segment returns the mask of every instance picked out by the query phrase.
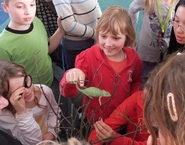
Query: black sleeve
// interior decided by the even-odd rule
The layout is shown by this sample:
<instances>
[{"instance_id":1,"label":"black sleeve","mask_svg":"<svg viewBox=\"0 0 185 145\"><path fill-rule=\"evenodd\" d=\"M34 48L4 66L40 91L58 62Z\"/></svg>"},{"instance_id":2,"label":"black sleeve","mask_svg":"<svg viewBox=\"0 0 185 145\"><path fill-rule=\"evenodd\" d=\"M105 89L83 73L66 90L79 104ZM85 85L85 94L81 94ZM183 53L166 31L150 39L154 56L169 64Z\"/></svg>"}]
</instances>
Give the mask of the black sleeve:
<instances>
[{"instance_id":1,"label":"black sleeve","mask_svg":"<svg viewBox=\"0 0 185 145\"><path fill-rule=\"evenodd\" d=\"M22 145L20 141L15 138L7 133L1 130L0 131L0 145Z\"/></svg>"}]
</instances>

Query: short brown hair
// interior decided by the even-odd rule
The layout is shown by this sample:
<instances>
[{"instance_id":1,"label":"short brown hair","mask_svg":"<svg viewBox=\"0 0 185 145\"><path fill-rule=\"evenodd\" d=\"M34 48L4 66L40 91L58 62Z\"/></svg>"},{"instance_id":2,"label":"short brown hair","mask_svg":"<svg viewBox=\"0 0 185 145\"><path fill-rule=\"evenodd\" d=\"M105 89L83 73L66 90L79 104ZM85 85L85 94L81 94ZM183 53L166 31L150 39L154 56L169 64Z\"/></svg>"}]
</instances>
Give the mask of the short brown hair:
<instances>
[{"instance_id":1,"label":"short brown hair","mask_svg":"<svg viewBox=\"0 0 185 145\"><path fill-rule=\"evenodd\" d=\"M135 40L135 31L133 26L132 23L131 19L127 11L128 10L126 10L120 6L112 6L105 10L105 11L100 18L98 22L97 28L96 31L96 41L98 42L99 31L100 32L102 30L106 32L106 33L110 32L115 35L118 33L116 27L118 25L122 34L126 34L126 39L125 46L131 46Z\"/></svg>"}]
</instances>

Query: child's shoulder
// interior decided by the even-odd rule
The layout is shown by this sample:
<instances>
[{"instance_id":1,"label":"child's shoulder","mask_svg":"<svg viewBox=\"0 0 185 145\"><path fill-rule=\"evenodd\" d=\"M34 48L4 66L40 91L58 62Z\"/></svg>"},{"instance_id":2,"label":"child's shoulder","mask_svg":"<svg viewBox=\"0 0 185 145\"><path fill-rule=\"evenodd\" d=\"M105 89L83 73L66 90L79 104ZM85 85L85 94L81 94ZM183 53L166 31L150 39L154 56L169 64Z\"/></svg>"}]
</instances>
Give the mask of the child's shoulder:
<instances>
[{"instance_id":1,"label":"child's shoulder","mask_svg":"<svg viewBox=\"0 0 185 145\"><path fill-rule=\"evenodd\" d=\"M44 91L44 93L51 93L52 92L51 87L50 89L47 85L41 84L35 84L33 85L37 87L42 91L40 92Z\"/></svg>"},{"instance_id":2,"label":"child's shoulder","mask_svg":"<svg viewBox=\"0 0 185 145\"><path fill-rule=\"evenodd\" d=\"M135 57L139 57L135 49L134 48L124 47L123 49L128 57L133 57L131 58Z\"/></svg>"}]
</instances>

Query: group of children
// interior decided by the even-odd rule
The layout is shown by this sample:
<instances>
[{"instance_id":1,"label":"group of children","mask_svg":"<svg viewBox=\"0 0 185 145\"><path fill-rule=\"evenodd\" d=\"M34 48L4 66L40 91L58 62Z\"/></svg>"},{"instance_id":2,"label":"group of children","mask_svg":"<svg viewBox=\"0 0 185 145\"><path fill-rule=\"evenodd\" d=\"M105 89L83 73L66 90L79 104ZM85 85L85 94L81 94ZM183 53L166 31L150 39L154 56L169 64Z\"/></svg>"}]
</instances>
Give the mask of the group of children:
<instances>
[{"instance_id":1,"label":"group of children","mask_svg":"<svg viewBox=\"0 0 185 145\"><path fill-rule=\"evenodd\" d=\"M105 144L117 145L121 143L131 145L132 143L140 145L152 145L153 143L174 145L179 144L185 144L184 136L184 98L185 92L183 91L184 79L185 54L179 54L168 59L166 55L176 51L183 52L185 41L185 19L183 15L185 11L185 0L176 1L172 0L165 1L153 0L146 1L140 0L134 0L131 4L128 12L120 6L112 6L103 12L97 24L95 38L96 44L77 55L75 61L74 68L68 69L64 74L60 82L59 88L62 95L68 98L73 98L78 95L80 89L85 90L97 88L110 93L110 96L104 96L105 94L98 96L92 94L83 96L82 110L82 114L86 119L86 124L90 125L92 129L88 138L89 143L100 145ZM49 54L57 48L65 33L61 21L66 21L67 17L65 19L59 16L58 21L58 29L49 39L44 26L39 19L35 16L36 6L35 1L29 0L24 1L14 0L3 0L2 7L10 16L10 22L0 35L0 99L5 99L0 118L0 127L6 132L10 131L22 144L27 145L36 144L43 140L56 140L57 136L55 130L58 123L57 117L61 112L52 91L49 87L53 86L53 77L54 79L52 64ZM144 8L143 24L137 46L137 52L131 48L135 42L135 33L134 26L137 20L137 12ZM54 4L60 14L58 7L63 3L54 1ZM150 71L155 67L156 67L147 81ZM161 60L166 59L164 63L158 64ZM176 37L174 43L171 37ZM142 80L144 87L144 91L142 91ZM124 136L120 133L124 130ZM172 35L170 35L172 26ZM168 47L170 41L170 47Z\"/></svg>"}]
</instances>

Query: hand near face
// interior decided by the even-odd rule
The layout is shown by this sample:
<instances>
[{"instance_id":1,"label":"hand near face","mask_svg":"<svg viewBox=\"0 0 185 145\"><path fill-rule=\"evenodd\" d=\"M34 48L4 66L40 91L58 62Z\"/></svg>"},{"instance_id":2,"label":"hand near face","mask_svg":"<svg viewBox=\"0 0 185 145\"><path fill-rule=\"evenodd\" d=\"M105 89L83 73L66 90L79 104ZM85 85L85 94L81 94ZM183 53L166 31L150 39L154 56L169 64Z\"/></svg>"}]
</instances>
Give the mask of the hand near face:
<instances>
[{"instance_id":1,"label":"hand near face","mask_svg":"<svg viewBox=\"0 0 185 145\"><path fill-rule=\"evenodd\" d=\"M66 81L69 82L73 83L74 82L79 82L80 86L83 87L84 86L85 74L84 74L82 70L81 72L81 70L77 68L72 68L74 69L71 69L67 72L66 77Z\"/></svg>"},{"instance_id":2,"label":"hand near face","mask_svg":"<svg viewBox=\"0 0 185 145\"><path fill-rule=\"evenodd\" d=\"M45 133L43 136L43 140L53 140L55 138L53 134L49 132Z\"/></svg>"},{"instance_id":3,"label":"hand near face","mask_svg":"<svg viewBox=\"0 0 185 145\"><path fill-rule=\"evenodd\" d=\"M99 140L107 139L109 139L104 142L107 142L112 141L114 136L115 136L115 132L114 131L111 127L104 123L102 119L101 120L96 122L94 125L96 132L96 134Z\"/></svg>"},{"instance_id":4,"label":"hand near face","mask_svg":"<svg viewBox=\"0 0 185 145\"><path fill-rule=\"evenodd\" d=\"M25 92L24 94L25 89L26 88L22 87L13 92L9 100L10 100L10 101L12 105L16 111L16 112L18 115L25 114L26 113L26 109L24 97Z\"/></svg>"}]
</instances>

